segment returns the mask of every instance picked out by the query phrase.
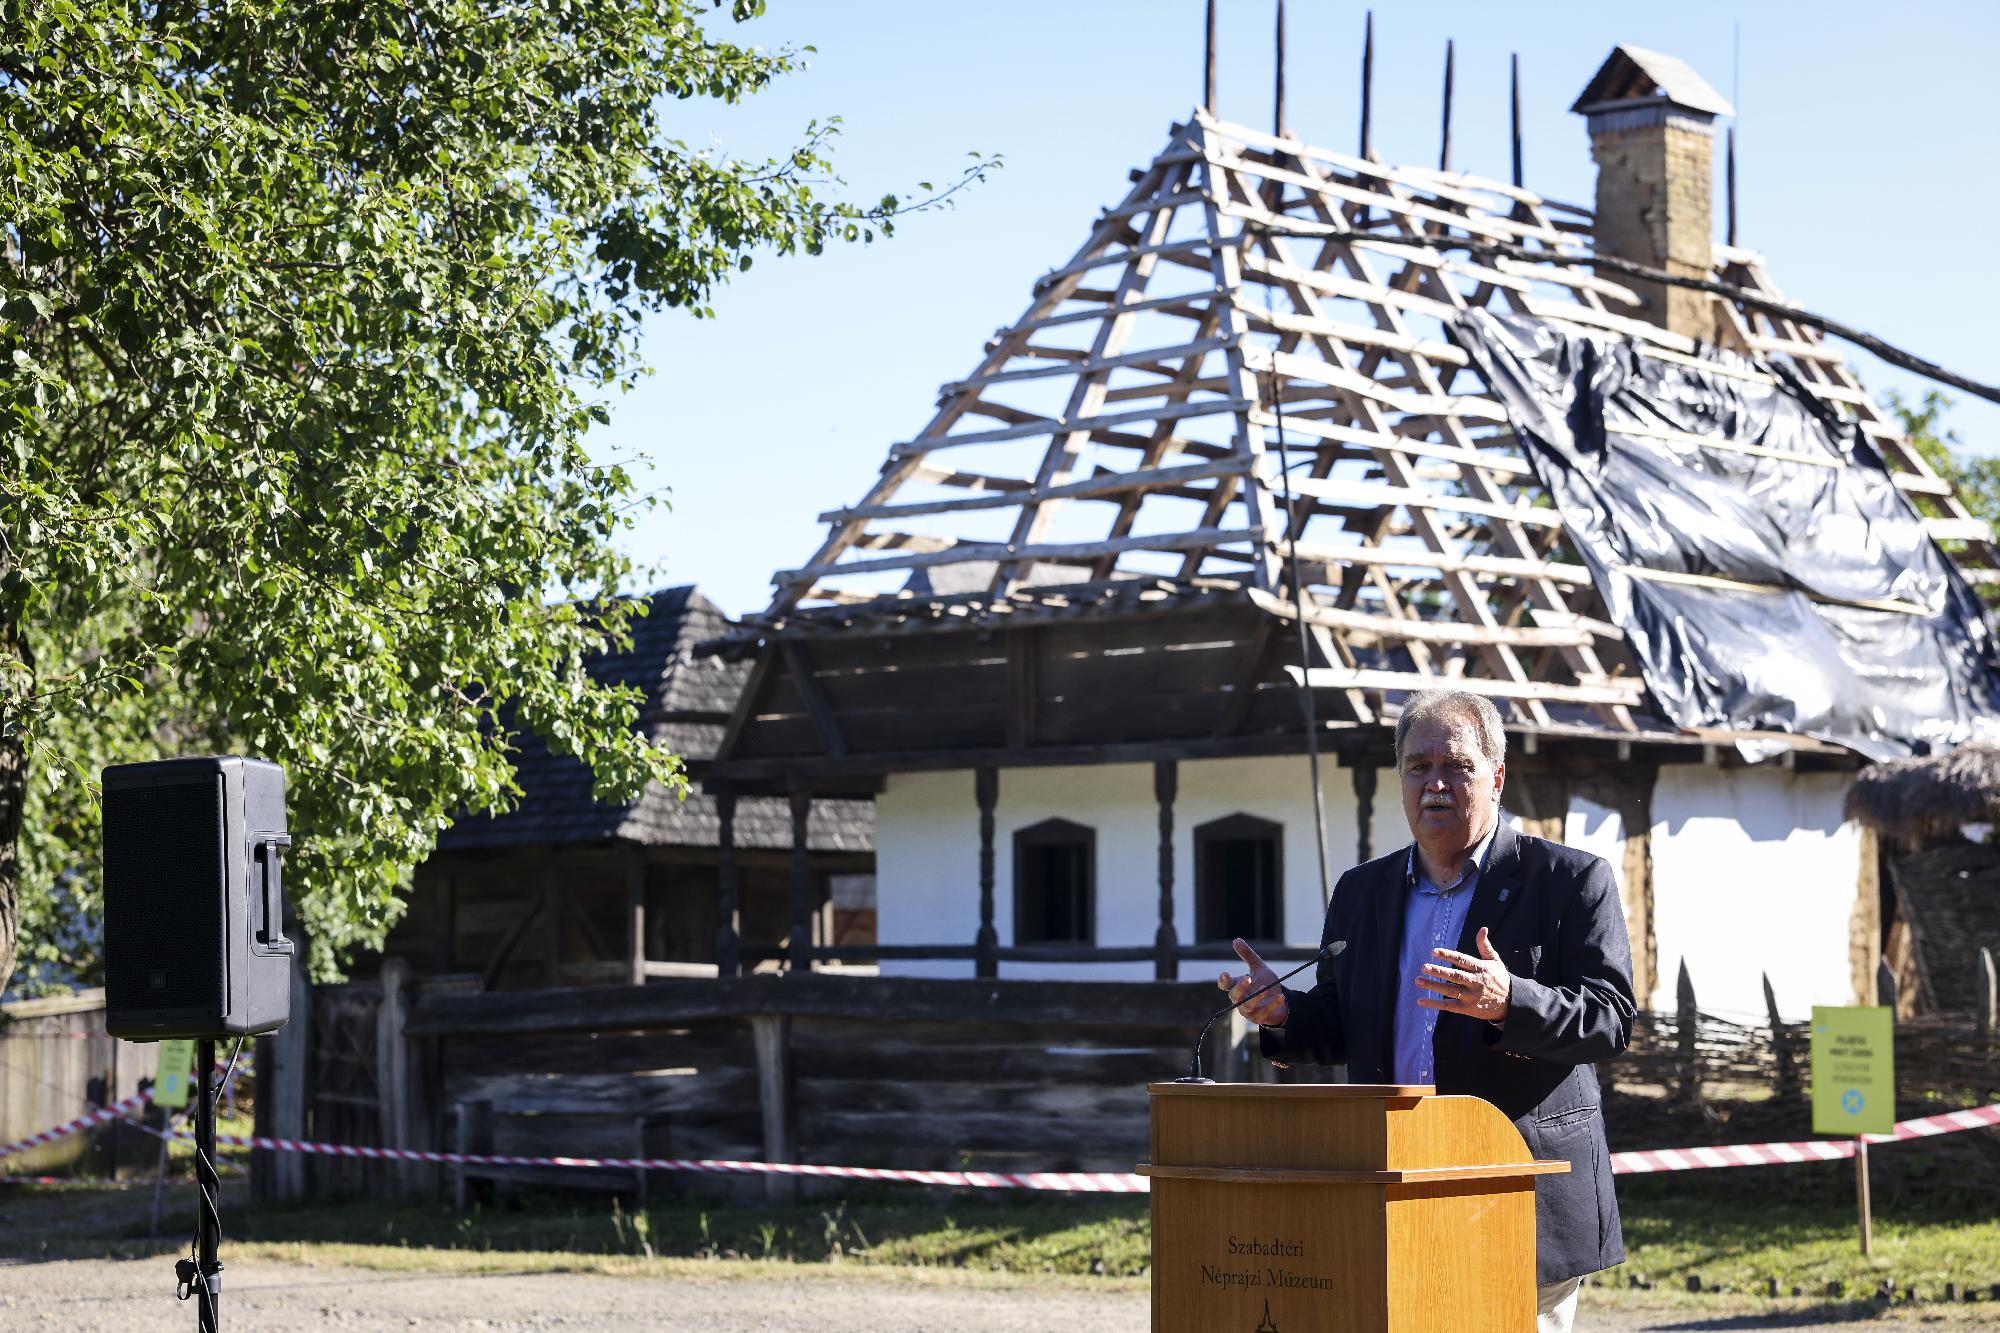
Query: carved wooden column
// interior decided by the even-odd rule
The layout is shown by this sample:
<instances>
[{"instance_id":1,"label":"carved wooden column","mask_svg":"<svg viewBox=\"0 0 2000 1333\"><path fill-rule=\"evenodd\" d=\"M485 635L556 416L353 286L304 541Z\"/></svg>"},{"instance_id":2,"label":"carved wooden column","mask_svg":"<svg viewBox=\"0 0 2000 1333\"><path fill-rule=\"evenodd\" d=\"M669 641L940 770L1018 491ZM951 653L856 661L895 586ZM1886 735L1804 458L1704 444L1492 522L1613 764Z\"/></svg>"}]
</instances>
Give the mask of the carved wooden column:
<instances>
[{"instance_id":1,"label":"carved wooden column","mask_svg":"<svg viewBox=\"0 0 2000 1333\"><path fill-rule=\"evenodd\" d=\"M1155 943L1156 980L1178 980L1178 939L1174 921L1174 803L1177 793L1177 763L1171 759L1155 762L1155 792L1158 809L1158 924Z\"/></svg>"},{"instance_id":2,"label":"carved wooden column","mask_svg":"<svg viewBox=\"0 0 2000 1333\"><path fill-rule=\"evenodd\" d=\"M979 978L997 977L997 934L994 924L995 895L994 812L997 799L998 775L995 768L982 767L975 770L975 794L979 812L979 928L976 940L977 956L976 973Z\"/></svg>"},{"instance_id":3,"label":"carved wooden column","mask_svg":"<svg viewBox=\"0 0 2000 1333\"><path fill-rule=\"evenodd\" d=\"M810 973L812 962L814 908L813 878L810 859L808 825L812 799L810 791L795 788L790 794L792 837L791 921L788 966L795 973Z\"/></svg>"},{"instance_id":4,"label":"carved wooden column","mask_svg":"<svg viewBox=\"0 0 2000 1333\"><path fill-rule=\"evenodd\" d=\"M724 787L715 793L719 827L717 874L719 918L716 940L716 960L719 977L733 977L739 973L738 894L738 877L734 844L734 819L737 799L734 791Z\"/></svg>"}]
</instances>

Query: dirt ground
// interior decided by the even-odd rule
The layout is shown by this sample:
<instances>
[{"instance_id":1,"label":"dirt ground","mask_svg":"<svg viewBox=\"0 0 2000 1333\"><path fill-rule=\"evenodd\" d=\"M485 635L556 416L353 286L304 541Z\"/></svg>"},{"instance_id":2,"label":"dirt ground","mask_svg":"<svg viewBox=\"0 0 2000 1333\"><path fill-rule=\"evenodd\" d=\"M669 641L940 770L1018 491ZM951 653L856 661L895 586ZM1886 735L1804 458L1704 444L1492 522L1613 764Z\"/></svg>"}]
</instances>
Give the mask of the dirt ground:
<instances>
[{"instance_id":1,"label":"dirt ground","mask_svg":"<svg viewBox=\"0 0 2000 1333\"><path fill-rule=\"evenodd\" d=\"M1043 1333L1051 1329L1084 1328L1119 1333L1147 1328L1147 1303L1143 1293L920 1284L875 1280L702 1278L670 1279L555 1272L485 1275L444 1275L285 1267L262 1261L237 1274L225 1268L222 1325L257 1329L440 1330L670 1329L704 1333L777 1333L788 1330L865 1330L875 1333ZM0 1326L10 1330L45 1328L92 1333L163 1327L183 1316L193 1324L193 1305L177 1305L171 1294L172 1266L161 1262L84 1260L22 1265L0 1271Z\"/></svg>"},{"instance_id":2,"label":"dirt ground","mask_svg":"<svg viewBox=\"0 0 2000 1333\"><path fill-rule=\"evenodd\" d=\"M693 1333L826 1333L848 1329L879 1333L1043 1333L1051 1329L1089 1329L1097 1333L1137 1333L1148 1328L1148 1300L1142 1284L1127 1282L1096 1290L1087 1285L868 1273L830 1275L824 1268L777 1274L766 1268L661 1277L570 1272L414 1273L297 1265L260 1256L224 1270L223 1326L254 1329L439 1330L670 1329ZM173 1300L171 1261L144 1259L0 1263L0 1327L100 1333L193 1324L195 1309ZM1784 1318L1683 1309L1590 1309L1588 1292L1578 1328L1593 1333L1680 1333L1767 1328L1868 1330L1872 1333L1914 1333L1920 1323L1880 1317L1829 1325L1820 1314Z\"/></svg>"}]
</instances>

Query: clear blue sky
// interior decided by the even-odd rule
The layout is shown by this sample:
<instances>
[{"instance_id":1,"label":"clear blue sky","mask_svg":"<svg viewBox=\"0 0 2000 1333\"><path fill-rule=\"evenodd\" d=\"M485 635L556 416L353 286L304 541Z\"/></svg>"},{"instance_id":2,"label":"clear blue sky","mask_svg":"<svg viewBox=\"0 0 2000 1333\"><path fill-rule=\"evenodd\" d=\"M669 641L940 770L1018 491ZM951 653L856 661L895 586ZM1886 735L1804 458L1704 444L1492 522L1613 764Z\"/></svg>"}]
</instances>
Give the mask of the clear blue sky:
<instances>
[{"instance_id":1,"label":"clear blue sky","mask_svg":"<svg viewBox=\"0 0 2000 1333\"><path fill-rule=\"evenodd\" d=\"M992 332L1019 316L1035 278L1068 256L1200 95L1202 0L1017 0L1008 6L909 0L771 1L771 14L737 30L738 39L768 47L816 45L810 67L737 108L681 103L677 136L757 157L784 150L814 117L842 116L839 169L861 200L953 176L968 150L1004 153L1006 168L947 211L906 219L893 240L807 258L767 258L718 294L712 322L666 314L649 325L643 352L655 375L617 400L592 446L599 459L646 457L640 484L669 496L627 539L662 582L696 582L731 615L762 609L772 570L804 562L825 532L814 515L860 497L889 447L927 421L937 386L969 371ZM1505 178L1507 53L1522 55L1527 184L1550 198L1589 203L1595 181L1582 121L1566 109L1614 44L1628 42L1681 56L1729 96L1733 26L1741 23L1739 239L1764 253L1785 295L1982 380L2000 380L2000 264L1993 229L2000 216L1999 85L2000 7L1989 3L1478 3L1440 0L1425 5L1376 7L1376 146L1390 161L1435 162L1444 38L1457 40L1456 166ZM1289 118L1306 139L1346 150L1356 139L1361 5L1291 0ZM1272 0L1222 0L1220 113L1262 127L1270 117ZM2000 452L2000 408L1961 396L1948 419L1977 453ZM1922 383L1854 353L1869 387L1922 391Z\"/></svg>"}]
</instances>

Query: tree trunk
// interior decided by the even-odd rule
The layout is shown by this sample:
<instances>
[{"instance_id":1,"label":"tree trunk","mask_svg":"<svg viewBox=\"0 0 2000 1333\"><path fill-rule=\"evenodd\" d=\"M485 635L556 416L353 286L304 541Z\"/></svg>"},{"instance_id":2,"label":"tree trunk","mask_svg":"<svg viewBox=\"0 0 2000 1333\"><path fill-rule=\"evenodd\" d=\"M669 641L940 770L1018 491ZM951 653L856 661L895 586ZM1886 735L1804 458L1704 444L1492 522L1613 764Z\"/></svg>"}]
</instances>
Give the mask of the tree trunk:
<instances>
[{"instance_id":1,"label":"tree trunk","mask_svg":"<svg viewBox=\"0 0 2000 1333\"><path fill-rule=\"evenodd\" d=\"M17 960L20 890L20 842L27 789L27 757L21 729L22 711L13 701L32 693L31 674L15 673L0 666L0 995L7 991ZM0 627L0 660L9 659L33 666L25 643L17 628Z\"/></svg>"}]
</instances>

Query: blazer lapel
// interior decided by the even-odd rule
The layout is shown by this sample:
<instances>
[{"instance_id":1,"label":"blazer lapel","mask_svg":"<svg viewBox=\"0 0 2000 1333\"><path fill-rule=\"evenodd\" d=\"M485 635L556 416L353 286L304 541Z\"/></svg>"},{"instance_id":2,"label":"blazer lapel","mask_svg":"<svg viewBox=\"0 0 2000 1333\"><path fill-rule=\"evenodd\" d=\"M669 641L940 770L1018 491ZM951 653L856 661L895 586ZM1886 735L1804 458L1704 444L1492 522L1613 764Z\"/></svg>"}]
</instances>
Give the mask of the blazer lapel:
<instances>
[{"instance_id":1,"label":"blazer lapel","mask_svg":"<svg viewBox=\"0 0 2000 1333\"><path fill-rule=\"evenodd\" d=\"M1413 848L1389 861L1386 874L1373 886L1370 901L1371 919L1368 939L1370 950L1366 964L1374 970L1369 981L1358 985L1372 985L1379 1006L1380 1021L1361 1025L1360 1032L1350 1034L1350 1053L1356 1044L1353 1037L1364 1032L1373 1050L1372 1066L1382 1071L1380 1078L1385 1081L1393 1077L1393 1025L1400 980L1400 955L1410 883Z\"/></svg>"},{"instance_id":2,"label":"blazer lapel","mask_svg":"<svg viewBox=\"0 0 2000 1333\"><path fill-rule=\"evenodd\" d=\"M1474 896L1466 915L1458 946L1459 952L1476 955L1477 932L1482 926L1493 932L1504 916L1521 897L1522 878L1519 837L1503 817L1496 829L1486 864L1475 887Z\"/></svg>"}]
</instances>

